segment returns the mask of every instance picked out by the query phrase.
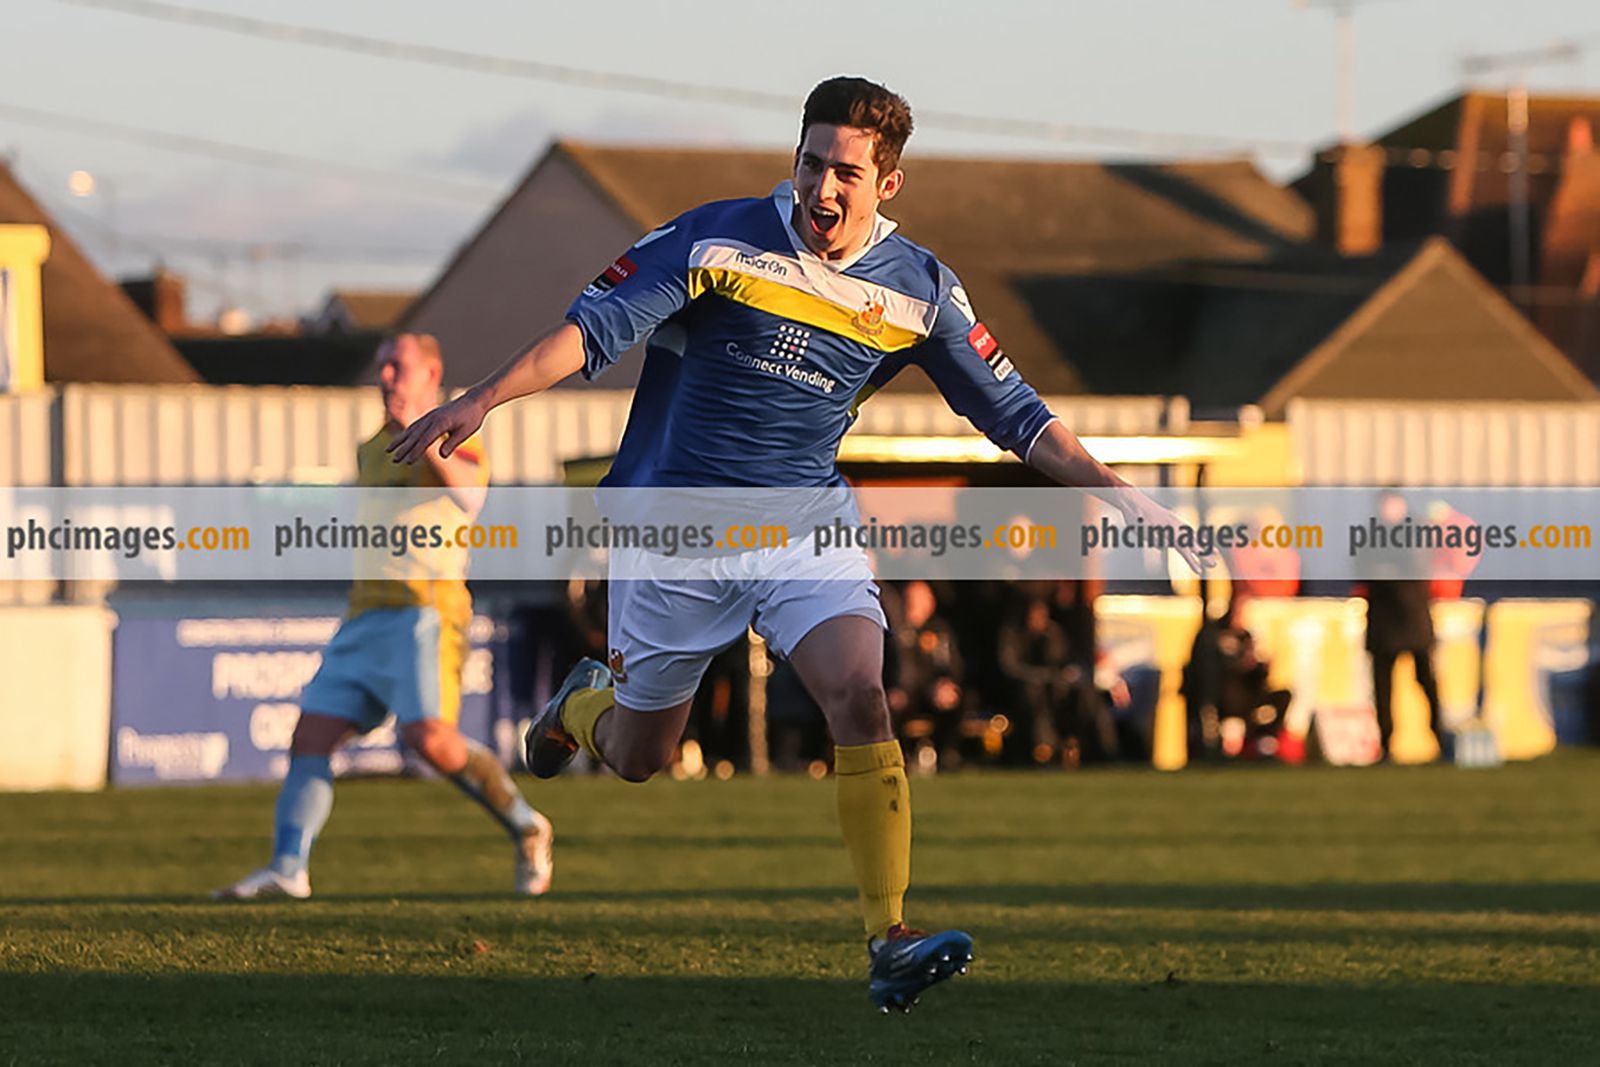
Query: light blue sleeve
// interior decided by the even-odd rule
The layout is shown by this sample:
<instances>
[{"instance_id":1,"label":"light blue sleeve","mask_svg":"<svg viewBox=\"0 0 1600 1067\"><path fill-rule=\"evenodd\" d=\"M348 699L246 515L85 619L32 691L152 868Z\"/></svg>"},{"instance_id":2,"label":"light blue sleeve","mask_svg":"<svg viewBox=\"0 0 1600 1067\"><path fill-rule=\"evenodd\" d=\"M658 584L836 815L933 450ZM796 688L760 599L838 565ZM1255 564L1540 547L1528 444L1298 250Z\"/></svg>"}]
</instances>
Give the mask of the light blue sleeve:
<instances>
[{"instance_id":1,"label":"light blue sleeve","mask_svg":"<svg viewBox=\"0 0 1600 1067\"><path fill-rule=\"evenodd\" d=\"M569 308L565 319L581 327L585 348L584 377L592 381L659 324L688 303L688 261L694 212L690 212L644 236L588 285Z\"/></svg>"}]
</instances>

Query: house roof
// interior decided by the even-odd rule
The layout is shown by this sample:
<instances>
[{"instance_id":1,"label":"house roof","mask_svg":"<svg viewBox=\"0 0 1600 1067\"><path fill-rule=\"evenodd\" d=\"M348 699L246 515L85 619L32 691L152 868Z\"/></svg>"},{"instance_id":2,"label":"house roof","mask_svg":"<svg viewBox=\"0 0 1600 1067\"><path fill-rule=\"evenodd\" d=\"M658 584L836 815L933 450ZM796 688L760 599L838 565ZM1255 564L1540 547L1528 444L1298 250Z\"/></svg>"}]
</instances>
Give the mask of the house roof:
<instances>
[{"instance_id":1,"label":"house roof","mask_svg":"<svg viewBox=\"0 0 1600 1067\"><path fill-rule=\"evenodd\" d=\"M933 250L960 276L976 307L1032 384L1045 393L1081 392L1084 380L1043 330L1012 282L1026 275L1124 271L1195 259L1258 260L1311 237L1312 211L1296 194L1272 184L1246 161L1111 165L1085 162L928 158L912 156L906 159L907 181L900 195L884 209L911 239ZM674 216L711 200L764 195L792 173L792 155L786 151L615 147L563 141L553 145L539 167L560 156L570 161L592 188L643 233ZM516 221L503 208L481 230ZM932 388L925 381L895 382L895 388ZM454 265L433 286L438 290ZM464 261L470 242L455 260Z\"/></svg>"},{"instance_id":2,"label":"house roof","mask_svg":"<svg viewBox=\"0 0 1600 1067\"><path fill-rule=\"evenodd\" d=\"M1534 320L1547 337L1568 353L1593 380L1600 381L1600 152L1592 151L1580 156L1567 157L1562 182L1549 204L1537 279L1547 295L1534 308Z\"/></svg>"},{"instance_id":3,"label":"house roof","mask_svg":"<svg viewBox=\"0 0 1600 1067\"><path fill-rule=\"evenodd\" d=\"M350 386L364 382L383 334L379 330L313 335L256 334L237 337L223 336L184 336L175 339L176 347L208 384Z\"/></svg>"},{"instance_id":4,"label":"house roof","mask_svg":"<svg viewBox=\"0 0 1600 1067\"><path fill-rule=\"evenodd\" d=\"M1463 260L1450 243L1437 239L1367 257L1346 259L1312 247L1295 248L1259 264L1194 263L1156 268L1121 276L1037 277L1020 284L1029 301L1095 393L1146 392L1187 395L1198 413L1259 403L1276 416L1294 396L1430 399L1592 399L1597 392L1584 376Z\"/></svg>"},{"instance_id":5,"label":"house roof","mask_svg":"<svg viewBox=\"0 0 1600 1067\"><path fill-rule=\"evenodd\" d=\"M330 292L327 306L330 311L336 303L340 305L348 318L351 328L356 330L381 331L393 327L416 299L417 294L412 291L398 291L341 289Z\"/></svg>"},{"instance_id":6,"label":"house roof","mask_svg":"<svg viewBox=\"0 0 1600 1067\"><path fill-rule=\"evenodd\" d=\"M1600 249L1600 151L1592 151L1580 156L1570 156L1565 163L1563 181L1554 194L1546 213L1548 223L1542 250L1540 284L1577 289L1582 283L1591 259Z\"/></svg>"},{"instance_id":7,"label":"house roof","mask_svg":"<svg viewBox=\"0 0 1600 1067\"><path fill-rule=\"evenodd\" d=\"M1231 252L1248 256L1262 244L1308 239L1312 230L1311 210L1294 194L1271 183L1247 161L1196 162L1159 165L1037 160L1003 160L907 157L908 179L900 195L883 209L916 241L933 250L959 271L958 258L994 258L994 253L1067 257L1109 268ZM698 204L717 199L762 195L792 174L792 158L788 152L608 147L560 141L553 150L567 153L640 226L649 228Z\"/></svg>"},{"instance_id":8,"label":"house roof","mask_svg":"<svg viewBox=\"0 0 1600 1067\"><path fill-rule=\"evenodd\" d=\"M1415 241L1437 233L1452 238L1478 270L1499 286L1511 283L1512 202L1517 158L1508 120L1508 101L1505 92L1469 91L1438 103L1377 138L1374 143L1391 151L1382 186L1383 235L1386 241ZM1575 235L1552 234L1549 224L1570 225L1570 219L1551 219L1550 208L1573 176L1574 163L1583 157L1569 154L1574 126L1587 124L1589 137L1600 137L1600 96L1530 95L1526 141L1529 220L1535 255L1548 238L1571 241ZM1308 192L1318 169L1327 165L1324 153L1309 173L1293 183L1295 188ZM1581 229L1575 239L1600 243L1600 236ZM1412 164L1413 152L1422 165Z\"/></svg>"},{"instance_id":9,"label":"house roof","mask_svg":"<svg viewBox=\"0 0 1600 1067\"><path fill-rule=\"evenodd\" d=\"M51 252L41 271L43 314L45 380L53 382L190 383L200 377L118 286L102 276L74 243L4 165L0 163L0 223L46 225L51 237Z\"/></svg>"},{"instance_id":10,"label":"house roof","mask_svg":"<svg viewBox=\"0 0 1600 1067\"><path fill-rule=\"evenodd\" d=\"M1506 94L1472 89L1440 102L1379 137L1375 144L1396 149L1450 150L1479 154L1475 164L1452 169L1475 177L1473 185L1499 196L1498 203L1506 203L1507 174L1501 167L1501 156L1513 149L1509 123L1510 111ZM1566 136L1574 118L1586 118L1600 134L1600 97L1536 93L1528 95L1528 154L1553 159L1566 151ZM1535 164L1534 172L1550 166Z\"/></svg>"},{"instance_id":11,"label":"house roof","mask_svg":"<svg viewBox=\"0 0 1600 1067\"><path fill-rule=\"evenodd\" d=\"M1473 91L1453 98L1382 137L1379 144L1455 151L1456 166L1429 179L1385 182L1386 212L1400 218L1421 211L1423 217L1445 220L1445 231L1465 250L1476 267L1499 285L1511 283L1511 203L1515 194L1512 155L1516 148L1510 130L1507 94ZM1526 150L1529 157L1526 177L1531 226L1536 248L1546 234L1547 211L1569 169L1565 155L1574 123L1588 123L1591 135L1600 134L1600 96L1538 95L1527 98ZM1418 194L1432 204L1416 204ZM1595 234L1584 234L1592 242L1600 240Z\"/></svg>"}]
</instances>

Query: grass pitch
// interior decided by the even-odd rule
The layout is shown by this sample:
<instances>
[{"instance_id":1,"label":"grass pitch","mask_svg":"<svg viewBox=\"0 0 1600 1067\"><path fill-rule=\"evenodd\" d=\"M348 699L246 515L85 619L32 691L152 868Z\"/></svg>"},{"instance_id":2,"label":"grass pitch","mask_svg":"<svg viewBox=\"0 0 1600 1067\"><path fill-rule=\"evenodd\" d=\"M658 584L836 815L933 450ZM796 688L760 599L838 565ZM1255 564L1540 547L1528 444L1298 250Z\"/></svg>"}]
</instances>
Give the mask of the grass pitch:
<instances>
[{"instance_id":1,"label":"grass pitch","mask_svg":"<svg viewBox=\"0 0 1600 1067\"><path fill-rule=\"evenodd\" d=\"M342 783L313 867L314 901L224 907L202 895L263 862L275 790L252 786L0 797L0 1063L490 1063L679 1064L741 1061L778 1064L979 1063L1594 1063L1600 1043L1600 754L1575 752L1499 770L1226 768L1167 775L1138 771L947 776L914 781L917 835L910 919L925 927L962 926L977 938L973 973L931 991L910 1016L880 1017L869 1004L848 863L834 826L832 783L793 778L629 785L595 778L524 784L558 826L555 891L537 902L508 897L510 849L478 812L443 783L407 781Z\"/></svg>"}]
</instances>

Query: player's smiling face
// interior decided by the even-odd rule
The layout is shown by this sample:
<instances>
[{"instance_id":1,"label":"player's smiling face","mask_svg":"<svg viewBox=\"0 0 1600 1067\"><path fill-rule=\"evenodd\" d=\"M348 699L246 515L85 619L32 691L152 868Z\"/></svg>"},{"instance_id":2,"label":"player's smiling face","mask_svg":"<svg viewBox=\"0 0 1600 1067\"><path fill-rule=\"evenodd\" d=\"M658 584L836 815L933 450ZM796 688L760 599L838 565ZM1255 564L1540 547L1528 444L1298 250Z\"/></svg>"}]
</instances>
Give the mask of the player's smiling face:
<instances>
[{"instance_id":1,"label":"player's smiling face","mask_svg":"<svg viewBox=\"0 0 1600 1067\"><path fill-rule=\"evenodd\" d=\"M871 236L879 205L896 195L904 179L899 169L882 176L874 159L875 134L868 130L816 123L808 127L796 154L794 183L798 198L793 220L794 227L811 251L824 259L843 259L860 250Z\"/></svg>"}]
</instances>

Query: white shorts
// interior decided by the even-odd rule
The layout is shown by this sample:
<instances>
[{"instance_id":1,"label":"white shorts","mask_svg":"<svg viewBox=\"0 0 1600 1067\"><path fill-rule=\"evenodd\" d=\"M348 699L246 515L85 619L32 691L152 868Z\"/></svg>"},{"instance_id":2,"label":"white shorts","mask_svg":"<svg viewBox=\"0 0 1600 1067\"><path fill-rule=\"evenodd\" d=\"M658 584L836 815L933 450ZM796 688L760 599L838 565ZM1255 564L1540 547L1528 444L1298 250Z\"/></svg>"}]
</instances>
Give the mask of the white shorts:
<instances>
[{"instance_id":1,"label":"white shorts","mask_svg":"<svg viewBox=\"0 0 1600 1067\"><path fill-rule=\"evenodd\" d=\"M678 580L663 578L612 580L608 583L608 621L610 657L618 703L633 711L666 710L692 698L711 659L753 627L776 653L785 657L820 623L840 616L862 616L887 629L876 583L865 554L834 552L817 559L809 538L784 548L754 551L709 562L706 579ZM640 573L638 550L614 550L612 572Z\"/></svg>"}]
</instances>

